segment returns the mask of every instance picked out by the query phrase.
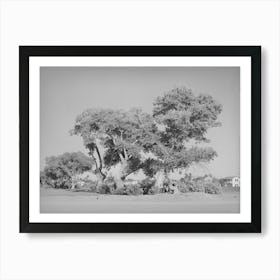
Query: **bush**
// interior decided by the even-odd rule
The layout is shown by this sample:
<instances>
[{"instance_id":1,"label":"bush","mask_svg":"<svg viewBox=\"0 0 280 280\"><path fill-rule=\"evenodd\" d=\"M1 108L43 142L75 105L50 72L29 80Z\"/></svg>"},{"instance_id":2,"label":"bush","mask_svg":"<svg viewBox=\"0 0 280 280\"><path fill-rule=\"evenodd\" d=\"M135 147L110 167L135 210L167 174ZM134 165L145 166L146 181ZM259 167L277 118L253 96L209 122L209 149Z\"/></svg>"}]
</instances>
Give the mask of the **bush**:
<instances>
[{"instance_id":1,"label":"bush","mask_svg":"<svg viewBox=\"0 0 280 280\"><path fill-rule=\"evenodd\" d=\"M205 181L200 180L196 182L193 182L192 186L190 186L190 191L193 192L204 192L205 190Z\"/></svg>"},{"instance_id":2,"label":"bush","mask_svg":"<svg viewBox=\"0 0 280 280\"><path fill-rule=\"evenodd\" d=\"M155 184L156 181L155 180L150 178L147 178L143 180L140 183L140 188L142 188L144 196L145 194L149 194L150 189L152 189L152 188Z\"/></svg>"},{"instance_id":3,"label":"bush","mask_svg":"<svg viewBox=\"0 0 280 280\"><path fill-rule=\"evenodd\" d=\"M195 189L194 184L195 186L195 183L191 181L186 182L186 181L182 179L182 180L179 181L179 183L178 188L181 193L185 193L193 191Z\"/></svg>"},{"instance_id":4,"label":"bush","mask_svg":"<svg viewBox=\"0 0 280 280\"><path fill-rule=\"evenodd\" d=\"M209 182L205 184L205 193L214 194L219 194L223 191L222 190L220 183L219 183L212 181L213 182Z\"/></svg>"},{"instance_id":5,"label":"bush","mask_svg":"<svg viewBox=\"0 0 280 280\"><path fill-rule=\"evenodd\" d=\"M127 193L126 192L126 188L124 187L123 187L113 190L112 194L115 195L126 195Z\"/></svg>"},{"instance_id":6,"label":"bush","mask_svg":"<svg viewBox=\"0 0 280 280\"><path fill-rule=\"evenodd\" d=\"M93 181L89 180L87 181L86 181L82 187L81 188L81 189L96 193L98 189L97 190L98 183L97 181Z\"/></svg>"},{"instance_id":7,"label":"bush","mask_svg":"<svg viewBox=\"0 0 280 280\"><path fill-rule=\"evenodd\" d=\"M110 188L111 192L115 190L117 187L117 185L115 179L111 176L109 177L104 180L104 184L105 184Z\"/></svg>"},{"instance_id":8,"label":"bush","mask_svg":"<svg viewBox=\"0 0 280 280\"><path fill-rule=\"evenodd\" d=\"M187 175L185 177L180 179L177 185L178 185L178 188L179 192L183 193L194 192L202 192L203 190L201 184L196 181L192 180L191 176Z\"/></svg>"},{"instance_id":9,"label":"bush","mask_svg":"<svg viewBox=\"0 0 280 280\"><path fill-rule=\"evenodd\" d=\"M71 182L71 178L65 177L60 177L62 178L58 178L54 180L49 180L49 185L55 188L70 189L72 185Z\"/></svg>"},{"instance_id":10,"label":"bush","mask_svg":"<svg viewBox=\"0 0 280 280\"><path fill-rule=\"evenodd\" d=\"M47 178L44 172L42 171L40 171L40 185L41 187L45 185L47 185Z\"/></svg>"},{"instance_id":11,"label":"bush","mask_svg":"<svg viewBox=\"0 0 280 280\"><path fill-rule=\"evenodd\" d=\"M153 186L149 189L148 194L150 195L154 195L159 193L160 192L158 187L154 186Z\"/></svg>"},{"instance_id":12,"label":"bush","mask_svg":"<svg viewBox=\"0 0 280 280\"><path fill-rule=\"evenodd\" d=\"M221 193L222 189L221 185L220 185L219 181L214 178L210 181L207 181L203 179L197 180L198 181L190 180L186 181L185 179L181 179L179 185L179 191L183 193L192 192L203 192L211 194L217 194Z\"/></svg>"},{"instance_id":13,"label":"bush","mask_svg":"<svg viewBox=\"0 0 280 280\"><path fill-rule=\"evenodd\" d=\"M201 181L186 181L183 179L179 181L178 188L181 193L194 192L204 192L204 183Z\"/></svg>"},{"instance_id":14,"label":"bush","mask_svg":"<svg viewBox=\"0 0 280 280\"><path fill-rule=\"evenodd\" d=\"M97 193L102 194L111 194L111 190L109 186L104 183L101 184L101 185L97 187Z\"/></svg>"},{"instance_id":15,"label":"bush","mask_svg":"<svg viewBox=\"0 0 280 280\"><path fill-rule=\"evenodd\" d=\"M126 184L125 186L114 190L112 193L112 194L117 195L141 195L143 194L143 190L140 186L139 184Z\"/></svg>"},{"instance_id":16,"label":"bush","mask_svg":"<svg viewBox=\"0 0 280 280\"><path fill-rule=\"evenodd\" d=\"M74 177L69 174L75 174L77 175L89 170L92 168L92 160L87 156L80 152L75 153L65 153L58 156L54 156L46 158L46 165L44 169L40 175L40 181L41 185L45 184L50 186L54 188L61 188L66 189L66 188L70 189L72 186L72 177Z\"/></svg>"},{"instance_id":17,"label":"bush","mask_svg":"<svg viewBox=\"0 0 280 280\"><path fill-rule=\"evenodd\" d=\"M143 190L140 185L141 184L135 184L137 185L131 184L129 185L127 185L125 186L126 190L126 194L129 195L141 195L143 194Z\"/></svg>"}]
</instances>

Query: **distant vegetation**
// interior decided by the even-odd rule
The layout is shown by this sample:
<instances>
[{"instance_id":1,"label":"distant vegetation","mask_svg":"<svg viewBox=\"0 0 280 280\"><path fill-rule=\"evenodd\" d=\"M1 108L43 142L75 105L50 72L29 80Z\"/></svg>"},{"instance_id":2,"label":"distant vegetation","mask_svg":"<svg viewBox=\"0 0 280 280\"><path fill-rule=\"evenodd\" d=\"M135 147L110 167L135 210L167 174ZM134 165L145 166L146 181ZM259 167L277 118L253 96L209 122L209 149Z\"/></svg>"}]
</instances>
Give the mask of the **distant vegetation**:
<instances>
[{"instance_id":1,"label":"distant vegetation","mask_svg":"<svg viewBox=\"0 0 280 280\"><path fill-rule=\"evenodd\" d=\"M46 159L46 166L41 174L40 179L40 183L43 185L48 185L54 188L73 188L75 183L75 179L78 174L82 174L83 172L88 171L92 169L93 163L91 159L87 156L80 152L76 152L72 153L65 153L59 156L53 156Z\"/></svg>"}]
</instances>

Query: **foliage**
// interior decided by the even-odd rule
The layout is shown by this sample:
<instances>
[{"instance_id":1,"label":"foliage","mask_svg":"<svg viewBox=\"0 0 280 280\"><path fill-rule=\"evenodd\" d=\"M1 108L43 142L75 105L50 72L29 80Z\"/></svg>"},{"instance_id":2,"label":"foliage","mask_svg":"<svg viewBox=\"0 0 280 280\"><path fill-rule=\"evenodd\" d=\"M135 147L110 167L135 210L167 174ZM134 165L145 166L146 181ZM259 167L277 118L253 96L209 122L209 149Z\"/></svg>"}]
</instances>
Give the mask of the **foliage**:
<instances>
[{"instance_id":1,"label":"foliage","mask_svg":"<svg viewBox=\"0 0 280 280\"><path fill-rule=\"evenodd\" d=\"M40 184L41 188L42 186L46 186L49 185L48 179L45 173L46 172L40 171Z\"/></svg>"},{"instance_id":2,"label":"foliage","mask_svg":"<svg viewBox=\"0 0 280 280\"><path fill-rule=\"evenodd\" d=\"M205 192L205 182L201 180L202 181L194 181L192 185L189 185L189 191L192 192Z\"/></svg>"},{"instance_id":3,"label":"foliage","mask_svg":"<svg viewBox=\"0 0 280 280\"><path fill-rule=\"evenodd\" d=\"M178 186L180 192L183 193L191 192L192 188L193 190L194 188L195 183L191 181L187 181L183 179L182 178L179 182Z\"/></svg>"},{"instance_id":4,"label":"foliage","mask_svg":"<svg viewBox=\"0 0 280 280\"><path fill-rule=\"evenodd\" d=\"M150 189L149 187L148 194L150 195L154 195L159 193L159 188L158 187L154 185L154 187L153 185Z\"/></svg>"},{"instance_id":5,"label":"foliage","mask_svg":"<svg viewBox=\"0 0 280 280\"><path fill-rule=\"evenodd\" d=\"M107 185L104 183L100 184L102 185L97 186L97 193L102 194L111 194L111 188Z\"/></svg>"},{"instance_id":6,"label":"foliage","mask_svg":"<svg viewBox=\"0 0 280 280\"><path fill-rule=\"evenodd\" d=\"M193 147L187 148L190 140L194 140L197 142L210 142L205 136L209 128L216 127L221 124L216 120L222 110L222 106L215 101L210 95L203 95L195 96L190 89L182 88L176 88L162 96L158 97L154 102L153 115L158 127L161 127L158 133L159 139L158 143L151 148L156 155L164 164L164 169L168 171L180 168L184 168L189 166L193 163L203 162L207 162L213 159L217 154L211 147Z\"/></svg>"},{"instance_id":7,"label":"foliage","mask_svg":"<svg viewBox=\"0 0 280 280\"><path fill-rule=\"evenodd\" d=\"M142 195L143 193L143 189L139 186L141 185L135 184L137 185L133 184L127 184L129 185L125 185L126 193L128 195Z\"/></svg>"},{"instance_id":8,"label":"foliage","mask_svg":"<svg viewBox=\"0 0 280 280\"><path fill-rule=\"evenodd\" d=\"M125 186L114 190L113 189L112 194L117 195L141 195L143 194L143 190L141 189L139 184L134 184L128 183L130 184L125 184Z\"/></svg>"},{"instance_id":9,"label":"foliage","mask_svg":"<svg viewBox=\"0 0 280 280\"><path fill-rule=\"evenodd\" d=\"M107 177L104 181L103 183L109 187L110 191L112 191L117 188L117 185L115 179L111 176L109 177Z\"/></svg>"},{"instance_id":10,"label":"foliage","mask_svg":"<svg viewBox=\"0 0 280 280\"><path fill-rule=\"evenodd\" d=\"M126 195L127 193L126 192L126 188L125 187L122 187L118 188L112 191L112 194L115 195Z\"/></svg>"},{"instance_id":11,"label":"foliage","mask_svg":"<svg viewBox=\"0 0 280 280\"><path fill-rule=\"evenodd\" d=\"M155 176L156 173L161 170L164 166L164 165L160 160L151 158L149 158L145 160L142 165L142 169L145 175L151 177Z\"/></svg>"},{"instance_id":12,"label":"foliage","mask_svg":"<svg viewBox=\"0 0 280 280\"><path fill-rule=\"evenodd\" d=\"M101 194L112 194L116 190L117 186L115 179L111 176L108 176L97 188L97 192Z\"/></svg>"},{"instance_id":13,"label":"foliage","mask_svg":"<svg viewBox=\"0 0 280 280\"><path fill-rule=\"evenodd\" d=\"M128 111L104 109L88 109L76 118L75 126L71 133L76 135L80 135L83 139L85 147L89 150L89 153L95 161L97 169L104 174L103 169L116 165L118 163L122 163L124 167L123 173L122 175L123 179L132 172L137 171L140 167L140 154L145 145L149 140L150 136L146 132L146 130L153 130L155 126L151 120L152 119L150 115L143 112L139 109L133 109ZM100 154L100 146L102 146L106 149L103 159Z\"/></svg>"},{"instance_id":14,"label":"foliage","mask_svg":"<svg viewBox=\"0 0 280 280\"><path fill-rule=\"evenodd\" d=\"M221 193L222 190L221 185L217 179L213 178L211 180L206 178L207 177L202 177L198 179L193 179L189 177L184 177L186 178L182 178L179 182L179 191L183 193L192 192L203 192L211 194L217 194Z\"/></svg>"},{"instance_id":15,"label":"foliage","mask_svg":"<svg viewBox=\"0 0 280 280\"><path fill-rule=\"evenodd\" d=\"M82 190L88 190L88 191L96 193L98 190L97 185L98 187L98 183L97 181L93 181L89 180L87 181L86 181L82 187Z\"/></svg>"},{"instance_id":16,"label":"foliage","mask_svg":"<svg viewBox=\"0 0 280 280\"><path fill-rule=\"evenodd\" d=\"M204 187L205 191L205 193L214 194L219 194L223 191L222 190L220 183L213 181L211 182L207 182Z\"/></svg>"},{"instance_id":17,"label":"foliage","mask_svg":"<svg viewBox=\"0 0 280 280\"><path fill-rule=\"evenodd\" d=\"M82 137L85 146L95 166L96 174L100 174L100 181L106 179L107 170L119 163L121 167L120 176L121 180L125 180L128 175L142 168L145 174L150 177L154 177L157 172L161 170L167 173L176 169L186 168L195 163L208 162L214 159L218 154L210 147L203 147L191 144L195 140L194 144L201 143L208 143L207 135L207 131L211 128L219 126L218 117L222 110L222 106L209 95L195 95L191 89L187 89L183 87L177 87L157 98L153 104L153 111L152 115L146 113L139 109L133 109L126 111L122 110L100 109L95 108L86 110L77 117L71 133ZM143 153L151 153L153 157L143 159ZM148 193L151 186L142 187L144 194ZM200 188L190 185L189 188L196 190ZM101 150L105 150L102 156Z\"/></svg>"},{"instance_id":18,"label":"foliage","mask_svg":"<svg viewBox=\"0 0 280 280\"><path fill-rule=\"evenodd\" d=\"M72 178L77 174L79 174L92 168L92 162L90 158L80 152L76 152L72 153L65 153L61 155L57 156L53 156L46 159L46 165L43 172L41 172L40 181L55 188L70 188L72 184Z\"/></svg>"},{"instance_id":19,"label":"foliage","mask_svg":"<svg viewBox=\"0 0 280 280\"><path fill-rule=\"evenodd\" d=\"M195 96L191 89L187 89L183 87L181 88L174 88L163 96L158 97L154 103L153 115L159 123L166 127L162 134L162 140L170 147L180 150L182 147L182 142L186 140L192 139L206 141L206 133L209 128L218 126L221 124L217 121L217 117L221 112L222 106L215 101L210 95L203 95Z\"/></svg>"},{"instance_id":20,"label":"foliage","mask_svg":"<svg viewBox=\"0 0 280 280\"><path fill-rule=\"evenodd\" d=\"M145 179L140 182L140 186L143 190L143 194L149 194L149 192L155 184L155 180L150 178L147 178Z\"/></svg>"}]
</instances>

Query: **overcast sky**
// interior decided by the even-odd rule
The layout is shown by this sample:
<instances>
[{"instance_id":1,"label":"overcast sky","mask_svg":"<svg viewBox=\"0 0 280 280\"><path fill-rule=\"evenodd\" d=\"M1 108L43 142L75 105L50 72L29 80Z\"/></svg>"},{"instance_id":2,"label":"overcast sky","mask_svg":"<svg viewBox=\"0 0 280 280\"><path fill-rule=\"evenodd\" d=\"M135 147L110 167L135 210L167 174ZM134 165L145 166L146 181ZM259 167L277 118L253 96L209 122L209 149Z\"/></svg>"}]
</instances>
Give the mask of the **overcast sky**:
<instances>
[{"instance_id":1,"label":"overcast sky","mask_svg":"<svg viewBox=\"0 0 280 280\"><path fill-rule=\"evenodd\" d=\"M223 105L223 111L218 117L223 126L209 130L208 137L211 141L209 145L217 151L218 157L207 166L206 170L218 177L234 175L239 175L239 163L240 153L239 149L240 133L240 72L239 67L113 67L41 67L40 76L40 156L41 168L43 167L47 156L56 155L66 152L80 151L86 152L82 144L82 139L77 136L70 136L69 131L73 126L76 116L86 109L93 107L120 109L127 109L133 107L140 107L145 111L151 113L153 100L176 86L184 86L191 89L197 94L201 93L210 94Z\"/></svg>"}]
</instances>

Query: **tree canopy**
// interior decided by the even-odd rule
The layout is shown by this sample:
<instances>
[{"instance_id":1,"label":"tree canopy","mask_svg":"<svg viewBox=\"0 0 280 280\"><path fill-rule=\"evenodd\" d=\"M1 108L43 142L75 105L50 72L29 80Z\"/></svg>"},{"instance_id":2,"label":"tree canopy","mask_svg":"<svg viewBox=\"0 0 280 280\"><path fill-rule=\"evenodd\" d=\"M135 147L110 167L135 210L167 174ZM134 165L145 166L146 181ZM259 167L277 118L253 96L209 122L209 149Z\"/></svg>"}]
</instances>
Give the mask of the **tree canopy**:
<instances>
[{"instance_id":1,"label":"tree canopy","mask_svg":"<svg viewBox=\"0 0 280 280\"><path fill-rule=\"evenodd\" d=\"M194 139L198 141L207 141L206 134L209 128L216 127L222 125L217 120L218 116L222 110L222 106L215 101L211 95L201 95L195 96L190 88L188 89L184 88L176 88L157 98L154 103L153 112L153 116L157 122L166 128L161 133L161 141L167 146L176 150L180 149L184 142Z\"/></svg>"},{"instance_id":2,"label":"tree canopy","mask_svg":"<svg viewBox=\"0 0 280 280\"><path fill-rule=\"evenodd\" d=\"M43 172L40 176L44 176L47 183L53 185L54 187L69 188L71 187L72 179L75 175L91 170L93 165L92 159L80 152L75 152L71 153L65 153L58 156L54 156L46 158L46 165Z\"/></svg>"},{"instance_id":3,"label":"tree canopy","mask_svg":"<svg viewBox=\"0 0 280 280\"><path fill-rule=\"evenodd\" d=\"M80 135L83 139L84 144L95 161L97 169L104 174L104 168L109 168L117 163L121 163L124 165L123 176L127 175L138 168L140 163L141 151L145 145L145 143L150 143L149 134L146 134L146 130L151 131L156 128L154 124L151 120L151 116L139 109L132 109L128 111L121 110L101 109L88 109L77 117L72 134L76 135ZM100 154L100 144L105 148L105 154L103 159Z\"/></svg>"},{"instance_id":4,"label":"tree canopy","mask_svg":"<svg viewBox=\"0 0 280 280\"><path fill-rule=\"evenodd\" d=\"M142 168L147 176L153 176L157 171L162 169L166 172L179 168L185 168L189 166L193 163L203 162L207 162L213 159L217 154L211 147L200 147L196 145L189 147L190 140L207 143L207 131L211 128L221 125L218 121L218 116L222 110L222 106L209 95L201 95L196 96L191 89L182 88L177 87L154 100L152 115L144 112L140 109L123 110L101 109L89 109L80 114L76 119L72 134L81 136L86 147L95 164L96 168L103 177L103 180L106 176L106 170L118 163L123 164L122 175L123 179L130 173ZM152 153L155 157L143 159L143 153ZM105 148L104 156L102 158L100 151L101 146Z\"/></svg>"}]
</instances>

